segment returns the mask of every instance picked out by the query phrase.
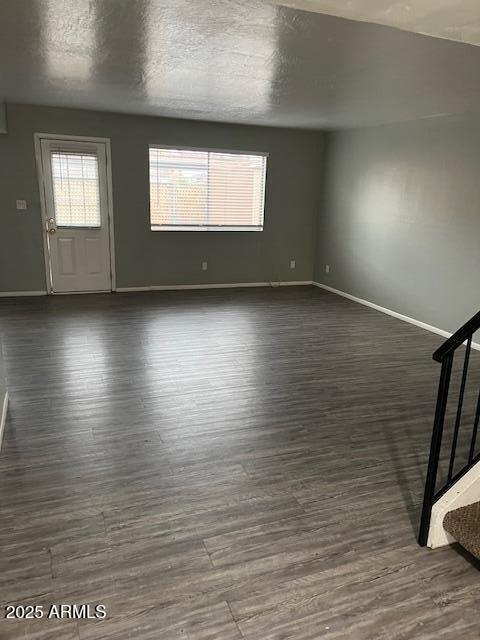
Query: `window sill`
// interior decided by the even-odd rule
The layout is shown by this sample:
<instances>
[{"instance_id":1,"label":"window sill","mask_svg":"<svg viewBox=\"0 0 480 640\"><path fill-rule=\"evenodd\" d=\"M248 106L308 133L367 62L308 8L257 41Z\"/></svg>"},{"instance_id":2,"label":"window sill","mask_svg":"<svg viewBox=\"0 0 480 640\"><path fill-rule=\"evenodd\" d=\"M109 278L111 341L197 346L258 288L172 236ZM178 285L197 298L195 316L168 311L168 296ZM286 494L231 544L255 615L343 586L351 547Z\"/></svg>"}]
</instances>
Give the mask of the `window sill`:
<instances>
[{"instance_id":1,"label":"window sill","mask_svg":"<svg viewBox=\"0 0 480 640\"><path fill-rule=\"evenodd\" d=\"M197 232L212 231L216 232L221 231L230 231L256 232L263 231L263 227L245 226L210 226L206 225L198 226L174 225L151 225L151 231L164 231Z\"/></svg>"}]
</instances>

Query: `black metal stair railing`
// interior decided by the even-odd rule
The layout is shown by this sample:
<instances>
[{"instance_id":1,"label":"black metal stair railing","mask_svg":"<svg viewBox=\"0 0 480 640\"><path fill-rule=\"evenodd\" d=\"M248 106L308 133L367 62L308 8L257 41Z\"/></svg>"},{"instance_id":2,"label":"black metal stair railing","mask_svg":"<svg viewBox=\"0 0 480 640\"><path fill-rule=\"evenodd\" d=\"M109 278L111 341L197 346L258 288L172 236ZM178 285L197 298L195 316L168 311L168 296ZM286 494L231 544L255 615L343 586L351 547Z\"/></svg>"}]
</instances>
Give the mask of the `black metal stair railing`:
<instances>
[{"instance_id":1,"label":"black metal stair railing","mask_svg":"<svg viewBox=\"0 0 480 640\"><path fill-rule=\"evenodd\" d=\"M441 364L441 370L427 472L418 541L421 546L425 546L427 542L432 509L434 503L480 460L480 454L475 454L480 417L480 388L477 399L467 459L458 471L454 472L456 459L458 438L462 417L462 410L469 368L473 336L480 328L480 312L478 312L440 347L433 355L433 359ZM437 487L437 477L443 441L445 417L447 409L454 357L456 352L465 342L466 345L451 444L447 476L441 487Z\"/></svg>"}]
</instances>

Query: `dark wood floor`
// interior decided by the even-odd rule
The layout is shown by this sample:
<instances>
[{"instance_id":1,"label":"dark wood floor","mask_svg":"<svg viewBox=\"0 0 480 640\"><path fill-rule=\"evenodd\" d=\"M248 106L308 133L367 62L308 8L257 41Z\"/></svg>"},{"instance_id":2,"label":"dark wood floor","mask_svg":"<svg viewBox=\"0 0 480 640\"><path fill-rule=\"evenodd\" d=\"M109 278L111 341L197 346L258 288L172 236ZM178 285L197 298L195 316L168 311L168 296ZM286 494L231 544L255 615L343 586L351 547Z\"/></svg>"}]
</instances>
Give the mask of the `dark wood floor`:
<instances>
[{"instance_id":1,"label":"dark wood floor","mask_svg":"<svg viewBox=\"0 0 480 640\"><path fill-rule=\"evenodd\" d=\"M418 548L415 538L438 375L430 354L442 340L435 335L318 289L300 288L80 296L0 301L0 331L12 402L0 462L0 601L3 609L6 603L104 603L109 614L106 621L0 621L0 638L110 640L315 640L319 638L359 640L428 639L479 640L479 570L452 548L434 551Z\"/></svg>"}]
</instances>

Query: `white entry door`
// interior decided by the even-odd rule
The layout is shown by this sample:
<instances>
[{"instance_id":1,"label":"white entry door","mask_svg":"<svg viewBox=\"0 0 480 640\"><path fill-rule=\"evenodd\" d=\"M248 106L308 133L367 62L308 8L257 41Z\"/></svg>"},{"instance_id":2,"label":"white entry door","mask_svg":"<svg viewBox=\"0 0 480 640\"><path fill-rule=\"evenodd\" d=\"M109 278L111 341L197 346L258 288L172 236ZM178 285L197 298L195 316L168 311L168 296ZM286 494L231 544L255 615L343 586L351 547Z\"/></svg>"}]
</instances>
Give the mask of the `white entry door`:
<instances>
[{"instance_id":1,"label":"white entry door","mask_svg":"<svg viewBox=\"0 0 480 640\"><path fill-rule=\"evenodd\" d=\"M46 243L51 293L112 291L111 258L107 180L106 143L100 142L40 138L41 168L45 206L44 230L46 234Z\"/></svg>"}]
</instances>

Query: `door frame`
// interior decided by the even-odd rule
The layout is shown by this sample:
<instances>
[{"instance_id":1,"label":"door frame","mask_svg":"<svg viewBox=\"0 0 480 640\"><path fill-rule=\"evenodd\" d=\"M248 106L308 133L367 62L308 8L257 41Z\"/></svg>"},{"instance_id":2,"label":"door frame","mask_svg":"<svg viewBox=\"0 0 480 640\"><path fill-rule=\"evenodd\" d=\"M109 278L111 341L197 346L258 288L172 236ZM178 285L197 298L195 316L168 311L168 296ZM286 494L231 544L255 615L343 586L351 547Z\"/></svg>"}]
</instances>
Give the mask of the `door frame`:
<instances>
[{"instance_id":1,"label":"door frame","mask_svg":"<svg viewBox=\"0 0 480 640\"><path fill-rule=\"evenodd\" d=\"M111 147L110 138L80 136L44 133L34 133L34 141L41 209L42 235L47 295L65 295L53 293L53 286L50 266L50 262L46 231L48 216L45 189L45 185L42 161L41 140L76 141L90 143L105 143L106 163L107 215L109 230L110 260L111 290L113 292L117 291L116 279L114 232L113 195L111 152Z\"/></svg>"}]
</instances>

